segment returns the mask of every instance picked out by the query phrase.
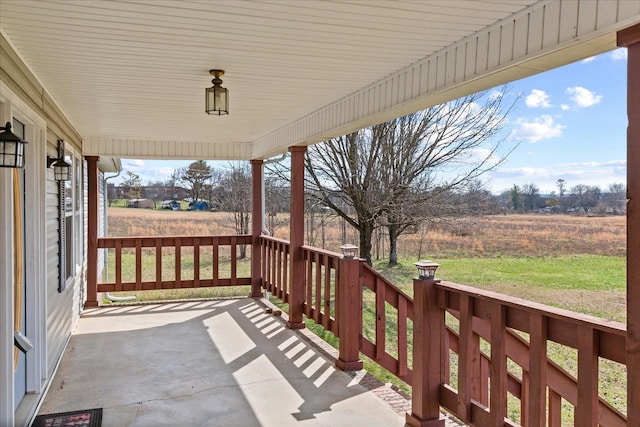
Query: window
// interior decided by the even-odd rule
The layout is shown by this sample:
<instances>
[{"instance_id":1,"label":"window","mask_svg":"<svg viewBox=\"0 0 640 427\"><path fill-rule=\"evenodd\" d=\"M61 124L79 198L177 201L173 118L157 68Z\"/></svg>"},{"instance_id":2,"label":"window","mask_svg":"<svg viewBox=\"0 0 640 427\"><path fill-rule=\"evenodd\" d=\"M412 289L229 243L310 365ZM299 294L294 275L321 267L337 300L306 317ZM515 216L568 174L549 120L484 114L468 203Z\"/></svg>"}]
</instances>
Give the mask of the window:
<instances>
[{"instance_id":1,"label":"window","mask_svg":"<svg viewBox=\"0 0 640 427\"><path fill-rule=\"evenodd\" d=\"M76 275L83 262L84 249L83 240L83 161L73 150L67 147L66 151L70 154L65 155L65 160L72 165L70 180L60 183L61 199L61 222L60 226L61 230L61 278L60 291L64 290L71 282Z\"/></svg>"}]
</instances>

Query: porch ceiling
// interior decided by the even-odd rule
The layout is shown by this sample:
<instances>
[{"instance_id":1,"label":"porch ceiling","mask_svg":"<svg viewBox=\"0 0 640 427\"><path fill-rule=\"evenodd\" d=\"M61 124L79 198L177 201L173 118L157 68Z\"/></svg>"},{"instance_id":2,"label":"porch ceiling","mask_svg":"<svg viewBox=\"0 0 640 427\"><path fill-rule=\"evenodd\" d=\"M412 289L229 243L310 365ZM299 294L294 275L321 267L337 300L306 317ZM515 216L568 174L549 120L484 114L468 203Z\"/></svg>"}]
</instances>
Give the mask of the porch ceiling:
<instances>
[{"instance_id":1,"label":"porch ceiling","mask_svg":"<svg viewBox=\"0 0 640 427\"><path fill-rule=\"evenodd\" d=\"M91 0L0 0L0 30L71 121L85 141L85 154L151 158L203 158L238 159L263 158L284 151L290 145L312 143L430 105L615 47L614 31L640 20L640 2L623 0L606 3L612 10L598 9L597 3L524 0L471 1L463 0L398 1L394 0L360 1L125 0L121 1ZM204 111L204 88L210 86L209 68L225 69L224 86L230 90L230 116L207 116ZM556 55L563 49L573 53Z\"/></svg>"}]
</instances>

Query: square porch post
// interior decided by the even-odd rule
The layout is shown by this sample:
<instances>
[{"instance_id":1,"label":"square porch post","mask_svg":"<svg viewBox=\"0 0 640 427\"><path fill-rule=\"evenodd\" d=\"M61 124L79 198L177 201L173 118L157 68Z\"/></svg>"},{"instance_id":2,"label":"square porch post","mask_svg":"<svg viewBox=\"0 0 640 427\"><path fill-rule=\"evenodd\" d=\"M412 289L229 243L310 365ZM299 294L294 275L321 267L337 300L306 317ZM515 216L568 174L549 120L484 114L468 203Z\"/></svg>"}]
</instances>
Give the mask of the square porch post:
<instances>
[{"instance_id":1,"label":"square porch post","mask_svg":"<svg viewBox=\"0 0 640 427\"><path fill-rule=\"evenodd\" d=\"M95 156L86 156L88 181L87 183L88 201L88 208L87 212L88 218L87 253L87 299L83 307L98 307L97 292L97 286L98 276L97 272L98 264L98 247L97 243L98 237L99 194L99 172L98 163L99 157Z\"/></svg>"},{"instance_id":2,"label":"square porch post","mask_svg":"<svg viewBox=\"0 0 640 427\"><path fill-rule=\"evenodd\" d=\"M444 420L440 419L440 404L439 393L443 364L444 326L444 311L438 307L436 300L436 285L441 280L414 278L413 283L414 297L413 344L413 364L412 403L411 412L406 414L406 424L411 427L444 427Z\"/></svg>"},{"instance_id":3,"label":"square porch post","mask_svg":"<svg viewBox=\"0 0 640 427\"><path fill-rule=\"evenodd\" d=\"M261 297L261 251L260 236L262 232L263 220L263 196L262 192L263 172L263 160L251 160L252 180L252 206L251 219L252 241L251 264L251 288L250 297L255 298Z\"/></svg>"},{"instance_id":4,"label":"square porch post","mask_svg":"<svg viewBox=\"0 0 640 427\"><path fill-rule=\"evenodd\" d=\"M627 112L628 118L627 141L627 280L627 332L626 345L627 355L626 359L627 373L627 422L629 426L636 426L640 425L640 391L640 265L638 261L640 257L640 24L619 32L617 36L618 46L628 47L627 78Z\"/></svg>"},{"instance_id":5,"label":"square porch post","mask_svg":"<svg viewBox=\"0 0 640 427\"><path fill-rule=\"evenodd\" d=\"M291 329L300 329L305 327L303 320L303 306L305 299L305 268L302 247L304 243L304 160L306 149L304 146L296 146L288 148L291 155L291 189L290 212L290 280L289 313L289 319L286 326Z\"/></svg>"}]
</instances>

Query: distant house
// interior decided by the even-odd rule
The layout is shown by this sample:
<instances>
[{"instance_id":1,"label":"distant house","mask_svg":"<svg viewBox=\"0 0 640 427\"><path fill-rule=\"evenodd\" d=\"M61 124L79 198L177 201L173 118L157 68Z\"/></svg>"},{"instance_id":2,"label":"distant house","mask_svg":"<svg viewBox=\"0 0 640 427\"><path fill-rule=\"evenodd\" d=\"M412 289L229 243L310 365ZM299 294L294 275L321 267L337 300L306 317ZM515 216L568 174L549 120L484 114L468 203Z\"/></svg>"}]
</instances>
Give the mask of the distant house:
<instances>
[{"instance_id":1,"label":"distant house","mask_svg":"<svg viewBox=\"0 0 640 427\"><path fill-rule=\"evenodd\" d=\"M150 199L131 199L127 201L127 207L130 208L137 208L154 209L154 202Z\"/></svg>"}]
</instances>

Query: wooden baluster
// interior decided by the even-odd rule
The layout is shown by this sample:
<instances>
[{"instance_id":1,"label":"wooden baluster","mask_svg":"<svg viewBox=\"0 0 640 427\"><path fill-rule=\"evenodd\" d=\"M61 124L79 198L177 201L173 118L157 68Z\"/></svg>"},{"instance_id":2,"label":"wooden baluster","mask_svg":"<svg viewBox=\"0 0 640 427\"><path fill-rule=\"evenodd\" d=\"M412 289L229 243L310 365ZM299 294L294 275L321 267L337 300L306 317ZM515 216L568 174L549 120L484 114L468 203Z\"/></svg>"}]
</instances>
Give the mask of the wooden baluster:
<instances>
[{"instance_id":1,"label":"wooden baluster","mask_svg":"<svg viewBox=\"0 0 640 427\"><path fill-rule=\"evenodd\" d=\"M314 260L316 268L315 275L315 293L314 297L315 315L313 318L316 323L320 323L321 317L322 293L322 279L323 265L321 261L321 256L319 252L314 252ZM309 296L309 300L311 299Z\"/></svg>"},{"instance_id":2,"label":"wooden baluster","mask_svg":"<svg viewBox=\"0 0 640 427\"><path fill-rule=\"evenodd\" d=\"M262 285L267 291L272 292L270 288L269 289L270 279L268 273L267 265L268 261L268 253L266 243L269 243L265 239L261 238L260 253L260 276L262 279Z\"/></svg>"},{"instance_id":3,"label":"wooden baluster","mask_svg":"<svg viewBox=\"0 0 640 427\"><path fill-rule=\"evenodd\" d=\"M491 425L495 427L503 427L507 411L507 376L505 335L506 319L506 308L498 303L494 303L491 308L491 351L490 374L490 410L492 423Z\"/></svg>"},{"instance_id":4,"label":"wooden baluster","mask_svg":"<svg viewBox=\"0 0 640 427\"><path fill-rule=\"evenodd\" d=\"M193 264L194 273L193 271L194 283L194 287L200 287L200 238L194 238L193 255L194 259Z\"/></svg>"},{"instance_id":5,"label":"wooden baluster","mask_svg":"<svg viewBox=\"0 0 640 427\"><path fill-rule=\"evenodd\" d=\"M385 303L386 299L385 290L385 284L377 277L375 278L376 300L376 359L382 361L384 358L386 343L386 318Z\"/></svg>"},{"instance_id":6,"label":"wooden baluster","mask_svg":"<svg viewBox=\"0 0 640 427\"><path fill-rule=\"evenodd\" d=\"M490 368L491 362L486 358L481 356L481 373L480 380L481 378L480 401L484 406L489 406L489 386L490 372Z\"/></svg>"},{"instance_id":7,"label":"wooden baluster","mask_svg":"<svg viewBox=\"0 0 640 427\"><path fill-rule=\"evenodd\" d=\"M598 369L599 365L598 356L598 336L596 331L589 327L581 326L578 330L577 336L578 340L578 397L575 415L575 420L576 426L585 427L595 427L598 423Z\"/></svg>"},{"instance_id":8,"label":"wooden baluster","mask_svg":"<svg viewBox=\"0 0 640 427\"><path fill-rule=\"evenodd\" d=\"M237 283L237 238L236 236L232 236L230 246L230 262L231 266L230 271L230 281L232 286L235 286Z\"/></svg>"},{"instance_id":9,"label":"wooden baluster","mask_svg":"<svg viewBox=\"0 0 640 427\"><path fill-rule=\"evenodd\" d=\"M529 315L530 327L529 370L526 399L522 398L524 405L526 414L523 414L523 419L527 420L527 425L531 427L545 427L547 367L547 318L538 313ZM525 386L523 380L523 393Z\"/></svg>"},{"instance_id":10,"label":"wooden baluster","mask_svg":"<svg viewBox=\"0 0 640 427\"><path fill-rule=\"evenodd\" d=\"M181 288L182 283L181 274L181 242L180 238L175 238L175 288Z\"/></svg>"},{"instance_id":11,"label":"wooden baluster","mask_svg":"<svg viewBox=\"0 0 640 427\"><path fill-rule=\"evenodd\" d=\"M477 333L472 333L471 339L469 344L471 348L471 364L472 368L471 377L471 397L479 402L483 402L483 397L482 360L483 360L480 349L480 337ZM485 386L484 404L487 404L488 398ZM488 372L488 366L486 368Z\"/></svg>"},{"instance_id":12,"label":"wooden baluster","mask_svg":"<svg viewBox=\"0 0 640 427\"><path fill-rule=\"evenodd\" d=\"M405 297L399 294L398 295L398 305L397 314L398 336L398 376L402 378L408 375L408 348L407 307L407 301Z\"/></svg>"},{"instance_id":13,"label":"wooden baluster","mask_svg":"<svg viewBox=\"0 0 640 427\"><path fill-rule=\"evenodd\" d=\"M215 286L219 285L219 237L214 237L212 244L212 285Z\"/></svg>"},{"instance_id":14,"label":"wooden baluster","mask_svg":"<svg viewBox=\"0 0 640 427\"><path fill-rule=\"evenodd\" d=\"M281 299L288 303L290 298L288 296L289 292L289 279L288 281L289 273L289 251L287 246L283 244L282 248L283 254L283 276L281 289L282 295Z\"/></svg>"},{"instance_id":15,"label":"wooden baluster","mask_svg":"<svg viewBox=\"0 0 640 427\"><path fill-rule=\"evenodd\" d=\"M562 419L562 400L561 396L552 390L549 390L548 399L549 400L548 407L548 427L561 427Z\"/></svg>"},{"instance_id":16,"label":"wooden baluster","mask_svg":"<svg viewBox=\"0 0 640 427\"><path fill-rule=\"evenodd\" d=\"M331 263L332 259L325 255L324 260L325 275L324 279L323 306L323 313L322 324L325 329L330 330L331 307Z\"/></svg>"},{"instance_id":17,"label":"wooden baluster","mask_svg":"<svg viewBox=\"0 0 640 427\"><path fill-rule=\"evenodd\" d=\"M314 270L313 255L305 251L305 267L306 277L305 281L306 289L306 296L305 301L306 305L305 314L308 318L313 318L312 313L312 308L313 306L312 301L313 291L312 293L313 285L313 272Z\"/></svg>"},{"instance_id":18,"label":"wooden baluster","mask_svg":"<svg viewBox=\"0 0 640 427\"><path fill-rule=\"evenodd\" d=\"M162 289L162 238L155 238L156 264L156 282L155 289Z\"/></svg>"},{"instance_id":19,"label":"wooden baluster","mask_svg":"<svg viewBox=\"0 0 640 427\"><path fill-rule=\"evenodd\" d=\"M460 295L459 333L458 348L459 361L458 366L458 386L457 415L461 420L467 422L471 421L471 405L473 381L473 377L478 373L474 362L473 333L473 300L467 295Z\"/></svg>"},{"instance_id":20,"label":"wooden baluster","mask_svg":"<svg viewBox=\"0 0 640 427\"><path fill-rule=\"evenodd\" d=\"M118 239L115 243L115 276L116 274L115 283L115 291L122 291L122 240Z\"/></svg>"},{"instance_id":21,"label":"wooden baluster","mask_svg":"<svg viewBox=\"0 0 640 427\"><path fill-rule=\"evenodd\" d=\"M138 290L142 290L142 260L141 243L142 243L141 239L136 239L135 246L135 270L136 274L135 283L135 287L134 289Z\"/></svg>"}]
</instances>

